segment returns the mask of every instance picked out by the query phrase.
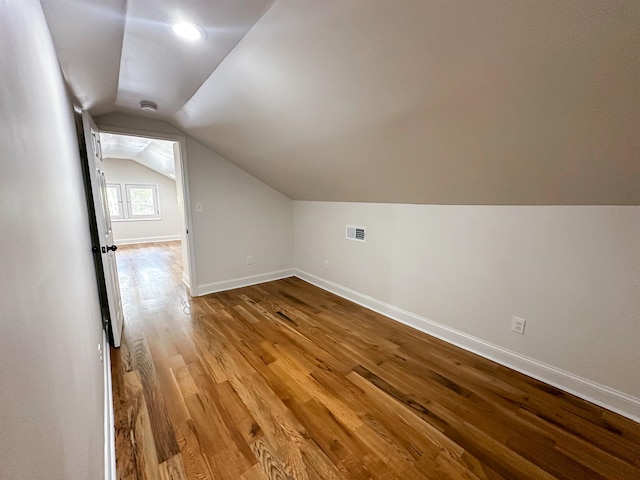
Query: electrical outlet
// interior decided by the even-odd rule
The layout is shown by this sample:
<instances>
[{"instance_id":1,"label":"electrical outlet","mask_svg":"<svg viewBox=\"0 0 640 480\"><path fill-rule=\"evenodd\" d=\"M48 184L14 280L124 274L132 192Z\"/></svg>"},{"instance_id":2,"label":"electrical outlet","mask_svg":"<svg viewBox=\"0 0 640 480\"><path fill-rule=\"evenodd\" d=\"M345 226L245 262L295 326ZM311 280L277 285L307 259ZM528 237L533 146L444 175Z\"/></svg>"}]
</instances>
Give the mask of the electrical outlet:
<instances>
[{"instance_id":1,"label":"electrical outlet","mask_svg":"<svg viewBox=\"0 0 640 480\"><path fill-rule=\"evenodd\" d=\"M324 268L327 270L329 270L330 266L329 267L329 262L330 261L326 260L324 262Z\"/></svg>"},{"instance_id":2,"label":"electrical outlet","mask_svg":"<svg viewBox=\"0 0 640 480\"><path fill-rule=\"evenodd\" d=\"M522 318L517 317L513 316L515 317L512 317L511 326L511 331L512 331L519 334L524 335L526 320Z\"/></svg>"},{"instance_id":3,"label":"electrical outlet","mask_svg":"<svg viewBox=\"0 0 640 480\"><path fill-rule=\"evenodd\" d=\"M247 256L246 262L248 266L249 265L253 264L253 260L252 256Z\"/></svg>"}]
</instances>

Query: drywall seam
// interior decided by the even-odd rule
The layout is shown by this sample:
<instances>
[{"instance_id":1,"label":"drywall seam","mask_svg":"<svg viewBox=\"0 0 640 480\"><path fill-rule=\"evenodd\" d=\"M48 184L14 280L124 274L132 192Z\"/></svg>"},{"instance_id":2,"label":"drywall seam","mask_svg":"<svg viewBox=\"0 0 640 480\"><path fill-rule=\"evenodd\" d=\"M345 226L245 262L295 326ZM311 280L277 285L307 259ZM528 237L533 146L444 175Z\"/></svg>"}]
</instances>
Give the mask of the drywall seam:
<instances>
[{"instance_id":1,"label":"drywall seam","mask_svg":"<svg viewBox=\"0 0 640 480\"><path fill-rule=\"evenodd\" d=\"M607 409L640 423L640 399L557 368L482 340L457 330L445 326L415 314L338 284L321 278L299 269L294 269L297 277L312 284L406 325L493 361Z\"/></svg>"},{"instance_id":2,"label":"drywall seam","mask_svg":"<svg viewBox=\"0 0 640 480\"><path fill-rule=\"evenodd\" d=\"M294 276L294 269L288 269L282 270L233 279L200 285L197 288L197 296L200 296L209 294L258 284Z\"/></svg>"}]
</instances>

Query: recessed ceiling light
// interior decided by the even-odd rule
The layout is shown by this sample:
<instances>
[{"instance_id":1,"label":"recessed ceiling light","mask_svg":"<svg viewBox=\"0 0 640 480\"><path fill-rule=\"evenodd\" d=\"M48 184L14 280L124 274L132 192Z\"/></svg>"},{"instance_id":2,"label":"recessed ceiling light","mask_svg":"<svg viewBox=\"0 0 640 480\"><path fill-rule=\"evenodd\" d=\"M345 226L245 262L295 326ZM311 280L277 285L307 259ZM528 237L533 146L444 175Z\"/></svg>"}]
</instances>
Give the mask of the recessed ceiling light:
<instances>
[{"instance_id":1,"label":"recessed ceiling light","mask_svg":"<svg viewBox=\"0 0 640 480\"><path fill-rule=\"evenodd\" d=\"M156 112L158 108L156 103L151 101L146 100L142 100L141 102L140 100L140 108L143 110L147 111Z\"/></svg>"},{"instance_id":2,"label":"recessed ceiling light","mask_svg":"<svg viewBox=\"0 0 640 480\"><path fill-rule=\"evenodd\" d=\"M204 31L201 27L194 23L185 21L181 21L173 24L172 29L175 34L183 38L190 40L199 40L205 38L206 35Z\"/></svg>"}]
</instances>

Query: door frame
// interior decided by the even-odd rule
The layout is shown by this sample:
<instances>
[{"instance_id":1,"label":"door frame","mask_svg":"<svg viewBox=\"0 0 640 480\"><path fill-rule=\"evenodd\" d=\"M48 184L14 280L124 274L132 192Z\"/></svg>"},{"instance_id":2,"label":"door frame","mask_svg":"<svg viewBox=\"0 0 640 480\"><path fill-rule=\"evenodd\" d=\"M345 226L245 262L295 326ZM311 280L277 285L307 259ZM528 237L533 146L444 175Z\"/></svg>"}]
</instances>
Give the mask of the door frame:
<instances>
[{"instance_id":1,"label":"door frame","mask_svg":"<svg viewBox=\"0 0 640 480\"><path fill-rule=\"evenodd\" d=\"M190 189L189 184L187 150L186 145L186 136L175 134L160 133L139 129L106 125L98 125L98 128L101 133L106 133L133 136L161 140L172 141L178 143L178 164L180 165L181 173L184 208L184 223L186 231L187 245L182 245L182 249L186 248L189 265L189 281L187 284L183 273L182 280L186 287L188 292L191 297L197 296L197 290L195 286L198 285L196 279L195 243L194 241Z\"/></svg>"}]
</instances>

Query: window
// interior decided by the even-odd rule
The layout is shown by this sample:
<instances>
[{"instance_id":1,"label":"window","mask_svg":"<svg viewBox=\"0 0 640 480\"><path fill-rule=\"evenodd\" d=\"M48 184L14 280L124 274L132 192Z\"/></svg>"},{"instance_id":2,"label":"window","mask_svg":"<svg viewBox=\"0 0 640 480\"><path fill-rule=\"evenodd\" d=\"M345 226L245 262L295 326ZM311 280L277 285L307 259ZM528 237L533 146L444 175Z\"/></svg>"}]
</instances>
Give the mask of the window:
<instances>
[{"instance_id":1,"label":"window","mask_svg":"<svg viewBox=\"0 0 640 480\"><path fill-rule=\"evenodd\" d=\"M153 220L161 220L158 196L158 190L156 185L132 184L128 184L124 185L126 201L123 201L122 190L122 185L118 184L107 184L107 196L109 212L111 220L122 221Z\"/></svg>"},{"instance_id":2,"label":"window","mask_svg":"<svg viewBox=\"0 0 640 480\"><path fill-rule=\"evenodd\" d=\"M127 193L127 217L131 220L147 220L160 218L160 207L158 204L158 188L154 185L125 185L124 187Z\"/></svg>"},{"instance_id":3,"label":"window","mask_svg":"<svg viewBox=\"0 0 640 480\"><path fill-rule=\"evenodd\" d=\"M146 219L160 219L160 214L157 190L157 186L153 185L134 185L129 184L125 185L127 204L127 212L129 220Z\"/></svg>"},{"instance_id":4,"label":"window","mask_svg":"<svg viewBox=\"0 0 640 480\"><path fill-rule=\"evenodd\" d=\"M121 185L117 184L106 184L107 191L108 207L110 216L112 220L124 218L124 214L122 198Z\"/></svg>"}]
</instances>

